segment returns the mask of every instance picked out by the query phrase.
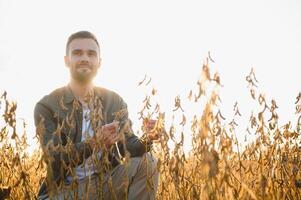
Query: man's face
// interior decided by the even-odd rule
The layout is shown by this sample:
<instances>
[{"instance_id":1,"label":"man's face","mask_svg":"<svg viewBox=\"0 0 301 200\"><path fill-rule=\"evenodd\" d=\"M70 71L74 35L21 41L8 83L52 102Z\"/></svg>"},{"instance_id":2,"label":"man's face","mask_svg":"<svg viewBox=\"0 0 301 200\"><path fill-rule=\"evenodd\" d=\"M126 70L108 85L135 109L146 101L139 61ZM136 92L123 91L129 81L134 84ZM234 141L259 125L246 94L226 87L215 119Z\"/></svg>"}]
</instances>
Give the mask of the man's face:
<instances>
[{"instance_id":1,"label":"man's face","mask_svg":"<svg viewBox=\"0 0 301 200\"><path fill-rule=\"evenodd\" d=\"M101 61L99 53L99 49L96 42L92 39L88 38L85 38L81 39L73 39L69 45L69 49L66 56L65 57L65 63L66 65L69 69L71 74L71 78L78 82L82 84L86 84L91 82L97 73L97 71L100 66L100 61Z\"/></svg>"}]
</instances>

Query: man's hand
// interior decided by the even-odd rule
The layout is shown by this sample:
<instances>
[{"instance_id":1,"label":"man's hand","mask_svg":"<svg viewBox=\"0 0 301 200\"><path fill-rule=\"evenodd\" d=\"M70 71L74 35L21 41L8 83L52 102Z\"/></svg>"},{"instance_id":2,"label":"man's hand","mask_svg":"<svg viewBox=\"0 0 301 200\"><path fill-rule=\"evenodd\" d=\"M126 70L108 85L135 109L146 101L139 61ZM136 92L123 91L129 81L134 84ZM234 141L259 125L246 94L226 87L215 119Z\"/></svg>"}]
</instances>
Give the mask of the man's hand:
<instances>
[{"instance_id":1,"label":"man's hand","mask_svg":"<svg viewBox=\"0 0 301 200\"><path fill-rule=\"evenodd\" d=\"M144 124L145 129L146 133L145 132L146 136L146 139L149 141L158 140L160 136L161 132L156 128L157 122L157 120L149 119L145 119Z\"/></svg>"},{"instance_id":2,"label":"man's hand","mask_svg":"<svg viewBox=\"0 0 301 200\"><path fill-rule=\"evenodd\" d=\"M102 143L108 148L116 142L118 142L120 138L118 132L119 122L111 122L113 123L103 125L98 131L97 130L96 137L97 143Z\"/></svg>"}]
</instances>

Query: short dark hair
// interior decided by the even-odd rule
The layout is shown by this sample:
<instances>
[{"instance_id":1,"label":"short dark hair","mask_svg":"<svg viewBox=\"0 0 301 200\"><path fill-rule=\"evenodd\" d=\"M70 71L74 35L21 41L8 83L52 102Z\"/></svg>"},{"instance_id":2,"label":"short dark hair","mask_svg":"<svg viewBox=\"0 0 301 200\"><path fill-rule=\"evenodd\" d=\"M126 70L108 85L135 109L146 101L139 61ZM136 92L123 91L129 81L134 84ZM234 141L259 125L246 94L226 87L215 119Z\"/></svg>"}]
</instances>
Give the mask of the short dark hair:
<instances>
[{"instance_id":1,"label":"short dark hair","mask_svg":"<svg viewBox=\"0 0 301 200\"><path fill-rule=\"evenodd\" d=\"M66 47L66 55L68 54L69 46L71 42L75 39L81 39L86 38L93 39L96 43L98 47L99 48L100 48L99 45L98 41L95 35L88 31L79 31L77 32L76 32L70 35L67 42Z\"/></svg>"}]
</instances>

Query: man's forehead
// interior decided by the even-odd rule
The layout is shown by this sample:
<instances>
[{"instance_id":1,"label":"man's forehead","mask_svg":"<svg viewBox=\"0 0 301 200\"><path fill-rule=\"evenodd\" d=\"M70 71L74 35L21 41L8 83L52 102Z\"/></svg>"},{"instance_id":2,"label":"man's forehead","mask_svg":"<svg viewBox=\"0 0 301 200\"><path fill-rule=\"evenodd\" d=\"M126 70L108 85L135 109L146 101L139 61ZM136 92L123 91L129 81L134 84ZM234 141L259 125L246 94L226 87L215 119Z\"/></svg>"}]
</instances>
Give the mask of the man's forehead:
<instances>
[{"instance_id":1,"label":"man's forehead","mask_svg":"<svg viewBox=\"0 0 301 200\"><path fill-rule=\"evenodd\" d=\"M89 50L93 50L98 51L98 46L97 44L93 39L89 38L77 38L73 40L72 40L69 45L69 50L71 50L71 51L76 49Z\"/></svg>"}]
</instances>

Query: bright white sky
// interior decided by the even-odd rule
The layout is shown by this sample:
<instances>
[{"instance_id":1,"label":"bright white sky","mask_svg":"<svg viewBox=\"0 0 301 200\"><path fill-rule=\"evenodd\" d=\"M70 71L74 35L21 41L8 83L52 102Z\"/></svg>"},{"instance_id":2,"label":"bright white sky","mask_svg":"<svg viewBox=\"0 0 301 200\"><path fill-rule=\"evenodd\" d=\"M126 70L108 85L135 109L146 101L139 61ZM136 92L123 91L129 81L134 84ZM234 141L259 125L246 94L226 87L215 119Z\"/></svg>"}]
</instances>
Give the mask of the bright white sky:
<instances>
[{"instance_id":1,"label":"bright white sky","mask_svg":"<svg viewBox=\"0 0 301 200\"><path fill-rule=\"evenodd\" d=\"M18 101L18 117L27 120L29 138L33 137L33 107L40 98L54 89L68 83L69 74L63 63L63 59L67 37L72 33L81 30L91 30L101 41L103 63L102 68L95 81L96 84L116 91L125 99L128 104L132 120L135 121L146 91L136 85L147 74L152 77L152 84L158 91L158 97L163 111L169 112L173 107L174 97L179 95L183 98L187 96L190 89L194 89L204 59L209 51L216 62L213 68L219 71L224 86L221 91L222 111L227 120L231 120L233 104L238 101L243 118L248 119L252 109L245 77L253 66L260 84L259 90L265 93L268 98L275 98L278 103L281 120L286 121L293 116L295 98L300 90L301 52L301 1L297 0L278 1L274 0L258 0L246 1L238 0L216 1L208 0L198 1L160 0L145 1L141 0L79 1L0 0L0 91L7 90L10 98ZM243 129L247 126L242 124Z\"/></svg>"}]
</instances>

